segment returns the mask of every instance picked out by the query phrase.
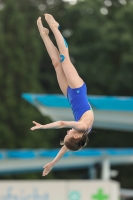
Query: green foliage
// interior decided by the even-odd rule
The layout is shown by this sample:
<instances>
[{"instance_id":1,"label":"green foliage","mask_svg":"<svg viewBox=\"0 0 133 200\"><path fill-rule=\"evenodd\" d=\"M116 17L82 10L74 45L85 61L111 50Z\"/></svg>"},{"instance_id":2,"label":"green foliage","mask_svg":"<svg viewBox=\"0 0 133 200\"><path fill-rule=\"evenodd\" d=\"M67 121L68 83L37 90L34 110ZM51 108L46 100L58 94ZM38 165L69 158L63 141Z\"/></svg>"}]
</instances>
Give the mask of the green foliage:
<instances>
[{"instance_id":1,"label":"green foliage","mask_svg":"<svg viewBox=\"0 0 133 200\"><path fill-rule=\"evenodd\" d=\"M39 62L41 58L42 54L40 47L40 41L35 39L39 37L36 28L36 24L37 10L29 5L27 8L27 1L23 1L23 3L20 1L12 1L8 0L4 8L0 14L1 18L0 35L0 50L1 54L0 61L0 80L1 102L0 106L1 114L1 123L0 127L1 137L0 144L1 148L12 148L37 147L37 140L39 145L43 146L47 142L42 141L40 137L36 134L33 135L29 130L32 125L31 122L33 119L40 120L41 116L34 108L30 107L27 103L22 100L21 95L24 92L44 92L41 87L39 81ZM32 12L29 11L32 10Z\"/></svg>"},{"instance_id":2,"label":"green foliage","mask_svg":"<svg viewBox=\"0 0 133 200\"><path fill-rule=\"evenodd\" d=\"M132 56L132 49L133 44L132 35L133 29L131 23L133 16L132 11L133 5L130 1L125 5L121 5L119 2L117 5L113 1L113 5L107 8L109 13L106 15L102 15L99 9L103 7L104 1L97 1L97 2L89 0L78 3L74 6L69 7L67 14L64 16L67 25L69 21L69 25L64 28L72 29L73 35L69 38L70 54L79 73L83 78L87 84L90 94L109 95L132 95L132 87L133 77L131 74L133 58Z\"/></svg>"}]
</instances>

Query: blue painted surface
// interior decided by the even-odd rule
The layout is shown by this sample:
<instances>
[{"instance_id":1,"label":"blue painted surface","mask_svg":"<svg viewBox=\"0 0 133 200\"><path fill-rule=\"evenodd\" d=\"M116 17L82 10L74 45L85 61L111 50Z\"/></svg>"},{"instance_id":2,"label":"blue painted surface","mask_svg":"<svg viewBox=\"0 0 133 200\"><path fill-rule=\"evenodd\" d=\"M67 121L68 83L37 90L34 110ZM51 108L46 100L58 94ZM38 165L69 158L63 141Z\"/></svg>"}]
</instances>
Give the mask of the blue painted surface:
<instances>
[{"instance_id":1,"label":"blue painted surface","mask_svg":"<svg viewBox=\"0 0 133 200\"><path fill-rule=\"evenodd\" d=\"M36 156L36 152L32 150L9 150L5 152L6 157L9 158L15 158L26 159L35 158Z\"/></svg>"},{"instance_id":2,"label":"blue painted surface","mask_svg":"<svg viewBox=\"0 0 133 200\"><path fill-rule=\"evenodd\" d=\"M4 158L4 157L2 153L0 153L0 160Z\"/></svg>"},{"instance_id":3,"label":"blue painted surface","mask_svg":"<svg viewBox=\"0 0 133 200\"><path fill-rule=\"evenodd\" d=\"M50 150L43 150L39 151L38 155L42 157L55 157L58 153L60 149L54 149ZM67 153L63 156L66 157L68 156L68 153Z\"/></svg>"},{"instance_id":4,"label":"blue painted surface","mask_svg":"<svg viewBox=\"0 0 133 200\"><path fill-rule=\"evenodd\" d=\"M88 149L90 150L86 149L81 149L83 150L79 151L72 152L72 155L77 156L85 157L86 156L90 156L92 157L95 156L93 157L98 156L102 156L102 151L101 150L93 149Z\"/></svg>"},{"instance_id":5,"label":"blue painted surface","mask_svg":"<svg viewBox=\"0 0 133 200\"><path fill-rule=\"evenodd\" d=\"M48 158L55 157L59 151L61 149L54 149L50 150L46 149L33 149L28 150L7 150L3 152L4 151L0 151L0 159L28 159L32 158L32 159L40 157L44 157ZM105 155L110 156L123 156L127 155L128 156L132 155L133 157L133 148L122 149L120 148L115 148L97 149L86 148L79 151L75 151L77 152L72 151L68 151L64 156L65 157L77 156L82 157L100 157Z\"/></svg>"},{"instance_id":6,"label":"blue painted surface","mask_svg":"<svg viewBox=\"0 0 133 200\"><path fill-rule=\"evenodd\" d=\"M22 94L22 98L23 98L27 101L33 105L34 105L34 99L36 98L36 95L35 98L34 97L33 93L32 95L30 94Z\"/></svg>"},{"instance_id":7,"label":"blue painted surface","mask_svg":"<svg viewBox=\"0 0 133 200\"><path fill-rule=\"evenodd\" d=\"M88 96L88 99L93 109L102 110L122 111L126 111L131 112L133 111L133 97L115 97L101 96L90 96L92 95ZM52 107L69 108L70 108L69 102L68 101L66 97L62 95L57 95L33 94L28 94L24 93L23 95L22 93L22 98L23 98L30 103L35 106L35 101L36 101L45 106Z\"/></svg>"},{"instance_id":8,"label":"blue painted surface","mask_svg":"<svg viewBox=\"0 0 133 200\"><path fill-rule=\"evenodd\" d=\"M69 108L70 106L68 101L67 98L66 98L62 95L42 95L22 94L22 98L23 98L30 103L34 105L35 104L34 101L36 101L42 104L43 105L50 107L62 107Z\"/></svg>"},{"instance_id":9,"label":"blue painted surface","mask_svg":"<svg viewBox=\"0 0 133 200\"><path fill-rule=\"evenodd\" d=\"M133 111L133 97L113 97L109 96L111 97L106 97L102 96L104 97L90 97L89 99L92 104L96 109L103 110L113 110L120 111L118 110L127 111L125 110L129 111Z\"/></svg>"},{"instance_id":10,"label":"blue painted surface","mask_svg":"<svg viewBox=\"0 0 133 200\"><path fill-rule=\"evenodd\" d=\"M122 156L129 155L133 155L133 149L128 148L130 149L123 149L119 148L121 149L107 149L107 151L108 155L117 156Z\"/></svg>"}]
</instances>

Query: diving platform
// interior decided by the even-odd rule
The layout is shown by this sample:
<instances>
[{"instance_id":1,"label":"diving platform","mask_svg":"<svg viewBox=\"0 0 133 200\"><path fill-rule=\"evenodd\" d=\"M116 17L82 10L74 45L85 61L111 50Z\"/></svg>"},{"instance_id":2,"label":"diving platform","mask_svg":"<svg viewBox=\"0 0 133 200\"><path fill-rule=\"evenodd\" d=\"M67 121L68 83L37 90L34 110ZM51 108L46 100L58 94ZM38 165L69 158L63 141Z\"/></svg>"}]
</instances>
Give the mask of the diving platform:
<instances>
[{"instance_id":1,"label":"diving platform","mask_svg":"<svg viewBox=\"0 0 133 200\"><path fill-rule=\"evenodd\" d=\"M89 95L88 100L90 103L94 112L95 119L94 121L93 128L100 129L106 129L123 131L127 131L132 132L133 130L133 97L129 97L107 96L100 96ZM36 94L24 93L23 92L22 97L24 99L33 106L44 116L49 116L52 121L65 120L67 121L74 120L71 109L69 103L67 99L64 95L52 94Z\"/></svg>"}]
</instances>

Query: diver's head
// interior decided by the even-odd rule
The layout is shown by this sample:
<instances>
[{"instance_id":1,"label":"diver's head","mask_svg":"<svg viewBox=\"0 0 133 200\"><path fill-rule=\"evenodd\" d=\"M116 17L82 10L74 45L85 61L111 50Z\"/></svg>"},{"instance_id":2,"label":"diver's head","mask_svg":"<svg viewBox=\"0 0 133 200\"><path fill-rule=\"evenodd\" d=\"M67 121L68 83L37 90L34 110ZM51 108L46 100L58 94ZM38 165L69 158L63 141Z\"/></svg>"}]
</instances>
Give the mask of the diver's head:
<instances>
[{"instance_id":1,"label":"diver's head","mask_svg":"<svg viewBox=\"0 0 133 200\"><path fill-rule=\"evenodd\" d=\"M70 150L75 151L82 149L81 148L86 146L88 142L88 134L85 132L78 132L78 131L74 129L71 129L67 131L67 135L64 137L64 141L59 144L64 145Z\"/></svg>"}]
</instances>

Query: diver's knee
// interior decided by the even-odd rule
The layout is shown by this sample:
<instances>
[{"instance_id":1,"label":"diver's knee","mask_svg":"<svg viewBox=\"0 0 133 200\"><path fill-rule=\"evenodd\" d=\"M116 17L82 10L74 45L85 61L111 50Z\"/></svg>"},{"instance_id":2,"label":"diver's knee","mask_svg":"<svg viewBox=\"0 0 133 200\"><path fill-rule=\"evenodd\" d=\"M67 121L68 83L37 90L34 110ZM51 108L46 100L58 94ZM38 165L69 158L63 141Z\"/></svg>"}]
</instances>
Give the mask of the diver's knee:
<instances>
[{"instance_id":1,"label":"diver's knee","mask_svg":"<svg viewBox=\"0 0 133 200\"><path fill-rule=\"evenodd\" d=\"M54 67L55 68L60 67L60 61L56 59L52 59L52 63Z\"/></svg>"}]
</instances>

